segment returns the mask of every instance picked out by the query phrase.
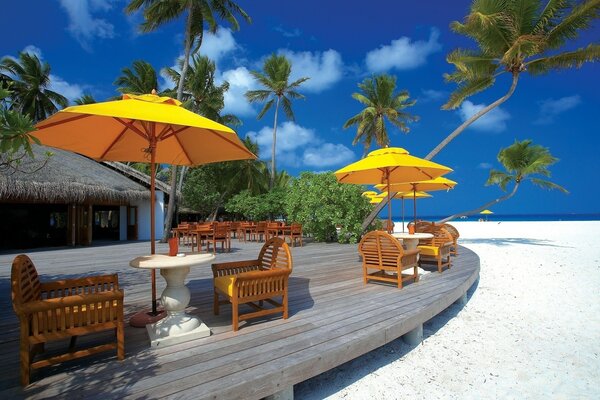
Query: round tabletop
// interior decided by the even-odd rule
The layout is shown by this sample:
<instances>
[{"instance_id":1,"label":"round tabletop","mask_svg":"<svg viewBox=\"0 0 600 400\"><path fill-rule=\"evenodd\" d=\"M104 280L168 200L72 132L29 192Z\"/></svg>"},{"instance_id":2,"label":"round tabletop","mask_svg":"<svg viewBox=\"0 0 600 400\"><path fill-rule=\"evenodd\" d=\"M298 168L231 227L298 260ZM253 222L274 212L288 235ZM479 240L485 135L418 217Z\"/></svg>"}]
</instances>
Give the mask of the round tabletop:
<instances>
[{"instance_id":1,"label":"round tabletop","mask_svg":"<svg viewBox=\"0 0 600 400\"><path fill-rule=\"evenodd\" d=\"M407 232L394 232L396 233L392 233L392 236L398 239L425 239L432 238L434 234L428 233L417 233L411 234Z\"/></svg>"},{"instance_id":2,"label":"round tabletop","mask_svg":"<svg viewBox=\"0 0 600 400\"><path fill-rule=\"evenodd\" d=\"M130 261L130 266L135 268L150 269L166 269L187 267L191 267L206 264L212 262L216 257L212 254L186 254L183 256L170 256L163 254L151 255L138 257Z\"/></svg>"}]
</instances>

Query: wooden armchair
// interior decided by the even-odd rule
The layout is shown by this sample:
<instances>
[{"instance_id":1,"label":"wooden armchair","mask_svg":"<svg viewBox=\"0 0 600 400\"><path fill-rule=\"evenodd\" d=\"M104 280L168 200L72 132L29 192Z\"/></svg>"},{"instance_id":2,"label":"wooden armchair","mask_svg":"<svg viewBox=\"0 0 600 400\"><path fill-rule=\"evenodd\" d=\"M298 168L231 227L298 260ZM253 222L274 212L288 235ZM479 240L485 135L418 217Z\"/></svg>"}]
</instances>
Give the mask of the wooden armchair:
<instances>
[{"instance_id":1,"label":"wooden armchair","mask_svg":"<svg viewBox=\"0 0 600 400\"><path fill-rule=\"evenodd\" d=\"M217 254L216 253L217 242L220 242L222 247L222 252L226 251L229 252L231 247L230 228L227 224L215 224L212 229L212 231L208 234L206 238L207 242L207 252L210 251L211 242L213 247L213 253Z\"/></svg>"},{"instance_id":2,"label":"wooden armchair","mask_svg":"<svg viewBox=\"0 0 600 400\"><path fill-rule=\"evenodd\" d=\"M40 282L34 263L25 255L19 255L13 261L11 275L12 297L13 308L20 322L20 355L21 385L28 385L30 381L30 370L63 362L107 350L116 349L118 360L124 360L123 290L119 289L117 275L106 275L48 282ZM80 350L74 350L76 336L114 329L116 333L116 341ZM36 353L43 352L45 343L71 337L71 342L68 352L34 361Z\"/></svg>"},{"instance_id":3,"label":"wooden armchair","mask_svg":"<svg viewBox=\"0 0 600 400\"><path fill-rule=\"evenodd\" d=\"M265 221L260 221L262 222L258 222L251 232L250 236L251 238L250 240L258 241L267 240L268 231L267 230L267 222Z\"/></svg>"},{"instance_id":4,"label":"wooden armchair","mask_svg":"<svg viewBox=\"0 0 600 400\"><path fill-rule=\"evenodd\" d=\"M282 312L284 320L288 318L288 278L292 271L292 258L289 248L283 239L276 237L267 241L261 249L258 259L252 260L213 264L212 267L214 279L214 314L219 316L219 305L232 303L232 321L233 331L237 331L241 321L274 313ZM242 314L238 311L241 304L248 304L254 311ZM264 308L265 301L274 307ZM220 296L224 296L226 300L220 300ZM281 301L274 300L281 297Z\"/></svg>"},{"instance_id":5,"label":"wooden armchair","mask_svg":"<svg viewBox=\"0 0 600 400\"><path fill-rule=\"evenodd\" d=\"M451 268L451 256L450 256L453 239L448 231L440 225L430 225L424 228L419 232L429 233L433 234L433 238L427 239L420 239L418 247L420 250L420 258L419 263L425 262L433 260L437 263L438 272L441 273L444 267Z\"/></svg>"},{"instance_id":6,"label":"wooden armchair","mask_svg":"<svg viewBox=\"0 0 600 400\"><path fill-rule=\"evenodd\" d=\"M302 225L298 223L292 223L290 227L286 230L286 237L290 239L290 244L294 247L296 246L296 242L299 241L301 248L303 245L303 236Z\"/></svg>"},{"instance_id":7,"label":"wooden armchair","mask_svg":"<svg viewBox=\"0 0 600 400\"><path fill-rule=\"evenodd\" d=\"M385 231L372 231L363 236L359 244L359 253L361 254L363 263L363 277L365 285L370 280L388 282L396 284L399 288L403 288L403 282L411 279L415 282L419 280L418 271L418 249L410 250L404 250L399 241ZM412 268L414 273L408 275L401 272ZM368 272L374 270L374 272Z\"/></svg>"},{"instance_id":8,"label":"wooden armchair","mask_svg":"<svg viewBox=\"0 0 600 400\"><path fill-rule=\"evenodd\" d=\"M459 255L458 254L458 247L457 242L459 238L460 237L459 232L454 226L447 223L440 225L447 230L450 235L451 235L453 240L453 244L451 250L451 254L455 256Z\"/></svg>"}]
</instances>

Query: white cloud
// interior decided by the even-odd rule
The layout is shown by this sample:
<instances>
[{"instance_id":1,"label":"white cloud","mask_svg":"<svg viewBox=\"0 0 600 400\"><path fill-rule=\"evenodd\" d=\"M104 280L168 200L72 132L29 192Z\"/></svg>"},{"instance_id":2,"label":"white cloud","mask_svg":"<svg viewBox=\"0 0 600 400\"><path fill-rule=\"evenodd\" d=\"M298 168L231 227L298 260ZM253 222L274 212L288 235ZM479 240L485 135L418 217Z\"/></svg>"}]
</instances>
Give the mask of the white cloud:
<instances>
[{"instance_id":1,"label":"white cloud","mask_svg":"<svg viewBox=\"0 0 600 400\"><path fill-rule=\"evenodd\" d=\"M423 89L421 90L422 96L418 99L422 102L427 102L438 101L443 99L447 96L447 92L430 89Z\"/></svg>"},{"instance_id":2,"label":"white cloud","mask_svg":"<svg viewBox=\"0 0 600 400\"><path fill-rule=\"evenodd\" d=\"M509 113L499 107L496 107L481 117L468 127L476 130L497 133L504 131L507 128L506 121L511 118ZM469 100L463 102L458 111L459 114L463 122L467 120L487 106L484 104L474 104Z\"/></svg>"},{"instance_id":3,"label":"white cloud","mask_svg":"<svg viewBox=\"0 0 600 400\"><path fill-rule=\"evenodd\" d=\"M478 165L478 168L483 169L490 169L492 168L492 164L485 162L483 162Z\"/></svg>"},{"instance_id":4,"label":"white cloud","mask_svg":"<svg viewBox=\"0 0 600 400\"><path fill-rule=\"evenodd\" d=\"M75 38L85 50L90 50L90 42L96 37L105 39L115 37L114 26L105 20L98 18L94 18L92 14L96 12L105 12L111 9L113 4L108 0L59 0L62 7L67 12L69 19L69 24L68 29Z\"/></svg>"},{"instance_id":5,"label":"white cloud","mask_svg":"<svg viewBox=\"0 0 600 400\"><path fill-rule=\"evenodd\" d=\"M300 29L296 28L291 30L287 30L281 26L277 26L272 29L274 30L281 33L284 37L292 38L293 37L299 37L302 35L302 31Z\"/></svg>"},{"instance_id":6,"label":"white cloud","mask_svg":"<svg viewBox=\"0 0 600 400\"><path fill-rule=\"evenodd\" d=\"M82 96L84 92L84 88L77 84L71 84L59 77L54 75L50 74L50 84L49 89L58 93L64 96L72 102L75 99Z\"/></svg>"},{"instance_id":7,"label":"white cloud","mask_svg":"<svg viewBox=\"0 0 600 400\"><path fill-rule=\"evenodd\" d=\"M341 144L325 143L319 138L313 129L303 127L287 120L277 128L277 137L276 160L278 165L284 165L296 167L318 167L320 168L344 164L355 158L354 153L345 146ZM246 135L259 144L259 153L263 159L271 159L272 135L273 131L271 127L263 127L260 131L256 132L252 131Z\"/></svg>"},{"instance_id":8,"label":"white cloud","mask_svg":"<svg viewBox=\"0 0 600 400\"><path fill-rule=\"evenodd\" d=\"M246 100L245 93L250 90L254 90L258 88L256 81L245 67L239 67L232 70L228 70L222 73L217 79L219 82L226 81L230 84L229 89L224 96L225 105L222 114L226 114L230 113L239 116L251 116L256 114L256 112L250 103Z\"/></svg>"},{"instance_id":9,"label":"white cloud","mask_svg":"<svg viewBox=\"0 0 600 400\"><path fill-rule=\"evenodd\" d=\"M304 152L303 159L304 164L311 167L321 167L319 168L345 164L354 159L355 159L355 154L348 148L344 145L340 144L326 143L320 146L307 148Z\"/></svg>"},{"instance_id":10,"label":"white cloud","mask_svg":"<svg viewBox=\"0 0 600 400\"><path fill-rule=\"evenodd\" d=\"M413 69L425 64L429 55L441 50L442 46L438 41L439 37L439 31L432 28L428 41L413 41L408 37L402 37L391 42L390 45L383 45L378 48L367 53L366 58L366 64L369 71L373 73L381 73L392 69L403 70Z\"/></svg>"},{"instance_id":11,"label":"white cloud","mask_svg":"<svg viewBox=\"0 0 600 400\"><path fill-rule=\"evenodd\" d=\"M343 62L340 54L336 51L331 49L324 52L317 52L313 53L309 52L294 52L287 49L279 50L279 53L285 55L290 61L292 65L292 70L290 78L290 83L303 77L309 77L310 79L306 81L301 85L299 90L309 92L318 93L329 88L341 79L343 72Z\"/></svg>"},{"instance_id":12,"label":"white cloud","mask_svg":"<svg viewBox=\"0 0 600 400\"><path fill-rule=\"evenodd\" d=\"M204 55L208 57L216 63L217 63L227 54L235 50L238 46L232 34L231 30L227 28L219 27L216 33L205 31L201 47L199 53L200 55Z\"/></svg>"},{"instance_id":13,"label":"white cloud","mask_svg":"<svg viewBox=\"0 0 600 400\"><path fill-rule=\"evenodd\" d=\"M544 100L539 103L540 109L540 114L538 118L534 123L539 124L549 124L553 122L555 117L559 114L563 113L575 107L581 103L581 98L578 94L557 99L548 99Z\"/></svg>"}]
</instances>

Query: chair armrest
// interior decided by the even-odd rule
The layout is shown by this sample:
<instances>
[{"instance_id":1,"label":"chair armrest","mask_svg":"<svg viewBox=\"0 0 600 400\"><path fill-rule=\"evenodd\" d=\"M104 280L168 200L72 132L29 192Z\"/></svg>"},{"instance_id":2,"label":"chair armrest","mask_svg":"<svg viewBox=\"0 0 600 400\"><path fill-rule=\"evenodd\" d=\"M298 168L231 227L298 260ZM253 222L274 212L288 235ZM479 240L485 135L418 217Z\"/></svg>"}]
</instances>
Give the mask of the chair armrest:
<instances>
[{"instance_id":1,"label":"chair armrest","mask_svg":"<svg viewBox=\"0 0 600 400\"><path fill-rule=\"evenodd\" d=\"M419 254L420 250L421 249L416 248L414 249L404 251L403 255L406 256L410 256L414 255Z\"/></svg>"},{"instance_id":2,"label":"chair armrest","mask_svg":"<svg viewBox=\"0 0 600 400\"><path fill-rule=\"evenodd\" d=\"M220 263L216 263L211 266L213 273L213 277L217 277L227 275L236 275L248 271L258 270L261 266L260 262L257 258L256 260L248 260L232 262Z\"/></svg>"},{"instance_id":3,"label":"chair armrest","mask_svg":"<svg viewBox=\"0 0 600 400\"><path fill-rule=\"evenodd\" d=\"M60 298L54 298L29 302L15 306L15 311L19 314L31 314L37 312L41 312L56 309L90 304L115 300L122 302L124 297L124 292L120 288L119 290L107 291L90 294L69 296Z\"/></svg>"},{"instance_id":4,"label":"chair armrest","mask_svg":"<svg viewBox=\"0 0 600 400\"><path fill-rule=\"evenodd\" d=\"M236 281L251 281L256 280L267 279L277 277L288 277L291 273L291 269L286 269L278 268L277 269L254 271L250 271L242 273L236 275Z\"/></svg>"}]
</instances>

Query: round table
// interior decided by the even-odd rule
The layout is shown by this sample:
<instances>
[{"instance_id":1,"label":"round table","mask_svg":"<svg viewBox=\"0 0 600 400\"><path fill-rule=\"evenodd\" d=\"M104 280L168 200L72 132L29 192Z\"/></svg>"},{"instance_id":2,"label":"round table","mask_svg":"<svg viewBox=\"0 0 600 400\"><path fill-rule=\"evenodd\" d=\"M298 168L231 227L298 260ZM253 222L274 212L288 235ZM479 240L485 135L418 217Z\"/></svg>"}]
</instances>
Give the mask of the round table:
<instances>
[{"instance_id":1,"label":"round table","mask_svg":"<svg viewBox=\"0 0 600 400\"><path fill-rule=\"evenodd\" d=\"M190 272L190 268L211 263L216 257L212 254L187 254L173 257L161 254L138 257L129 262L131 267L145 269L160 269L160 273L165 280L167 285L161 296L161 302L167 314L165 318L155 323L146 326L152 347L162 347L207 336L212 332L199 318L185 314L185 309L188 305L190 300L190 292L184 283L185 279Z\"/></svg>"},{"instance_id":2,"label":"round table","mask_svg":"<svg viewBox=\"0 0 600 400\"><path fill-rule=\"evenodd\" d=\"M407 232L399 232L395 233L392 233L392 236L398 239L402 239L407 251L408 250L416 249L420 239L428 239L433 237L433 234L427 233L417 233L411 234Z\"/></svg>"}]
</instances>

